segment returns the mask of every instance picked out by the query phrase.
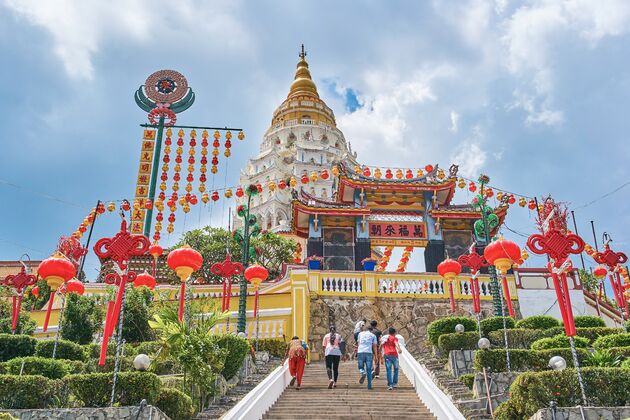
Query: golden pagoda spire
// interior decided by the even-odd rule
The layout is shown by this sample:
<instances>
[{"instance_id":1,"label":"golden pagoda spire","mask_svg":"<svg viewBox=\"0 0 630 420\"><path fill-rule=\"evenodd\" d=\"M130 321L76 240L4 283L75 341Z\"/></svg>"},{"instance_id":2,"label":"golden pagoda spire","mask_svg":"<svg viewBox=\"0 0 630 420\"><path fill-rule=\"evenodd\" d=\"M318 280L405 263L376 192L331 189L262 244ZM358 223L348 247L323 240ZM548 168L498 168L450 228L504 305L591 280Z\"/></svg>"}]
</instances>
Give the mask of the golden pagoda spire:
<instances>
[{"instance_id":1,"label":"golden pagoda spire","mask_svg":"<svg viewBox=\"0 0 630 420\"><path fill-rule=\"evenodd\" d=\"M316 86L311 77L308 64L306 60L306 53L303 43L299 55L300 59L297 65L295 76L293 81L287 98L306 95L307 96L313 96L319 99Z\"/></svg>"}]
</instances>

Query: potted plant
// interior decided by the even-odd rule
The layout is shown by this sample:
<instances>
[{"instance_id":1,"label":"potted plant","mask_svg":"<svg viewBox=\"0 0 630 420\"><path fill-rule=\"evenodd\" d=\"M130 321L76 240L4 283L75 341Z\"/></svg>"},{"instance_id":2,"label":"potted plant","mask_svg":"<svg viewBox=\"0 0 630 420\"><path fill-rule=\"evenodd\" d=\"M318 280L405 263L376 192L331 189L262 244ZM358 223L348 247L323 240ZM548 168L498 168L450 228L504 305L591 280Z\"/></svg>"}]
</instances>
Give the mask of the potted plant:
<instances>
[{"instance_id":1,"label":"potted plant","mask_svg":"<svg viewBox=\"0 0 630 420\"><path fill-rule=\"evenodd\" d=\"M322 269L323 257L317 256L311 256L307 258L307 264L309 269L318 270Z\"/></svg>"},{"instance_id":2,"label":"potted plant","mask_svg":"<svg viewBox=\"0 0 630 420\"><path fill-rule=\"evenodd\" d=\"M374 271L376 264L377 260L371 257L370 257L363 259L361 262L365 271Z\"/></svg>"}]
</instances>

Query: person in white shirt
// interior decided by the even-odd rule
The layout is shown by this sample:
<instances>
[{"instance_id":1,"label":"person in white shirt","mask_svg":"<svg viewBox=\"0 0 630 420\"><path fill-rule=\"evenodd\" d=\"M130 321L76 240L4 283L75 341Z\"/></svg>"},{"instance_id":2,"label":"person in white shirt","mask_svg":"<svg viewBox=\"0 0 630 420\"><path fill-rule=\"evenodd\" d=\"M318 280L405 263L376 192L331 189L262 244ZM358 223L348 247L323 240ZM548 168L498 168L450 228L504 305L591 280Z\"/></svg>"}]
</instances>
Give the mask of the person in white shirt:
<instances>
[{"instance_id":1,"label":"person in white shirt","mask_svg":"<svg viewBox=\"0 0 630 420\"><path fill-rule=\"evenodd\" d=\"M330 333L326 334L323 339L322 346L325 351L325 356L326 368L329 380L328 388L330 389L336 387L336 383L338 378L338 370L339 364L342 354L340 346L342 339L341 335L336 332L335 326L330 326Z\"/></svg>"},{"instance_id":2,"label":"person in white shirt","mask_svg":"<svg viewBox=\"0 0 630 420\"><path fill-rule=\"evenodd\" d=\"M353 332L354 339L355 341L354 350L352 354L352 359L356 358L357 353L358 337L359 333L365 328L366 323L366 319L362 319L356 323Z\"/></svg>"},{"instance_id":3,"label":"person in white shirt","mask_svg":"<svg viewBox=\"0 0 630 420\"><path fill-rule=\"evenodd\" d=\"M373 329L370 325L367 330L363 331L358 334L358 342L357 355L359 371L361 375L359 380L359 384L363 384L367 375L368 382L367 388L372 390L372 372L373 358L377 351L377 341L376 337L372 332Z\"/></svg>"}]
</instances>

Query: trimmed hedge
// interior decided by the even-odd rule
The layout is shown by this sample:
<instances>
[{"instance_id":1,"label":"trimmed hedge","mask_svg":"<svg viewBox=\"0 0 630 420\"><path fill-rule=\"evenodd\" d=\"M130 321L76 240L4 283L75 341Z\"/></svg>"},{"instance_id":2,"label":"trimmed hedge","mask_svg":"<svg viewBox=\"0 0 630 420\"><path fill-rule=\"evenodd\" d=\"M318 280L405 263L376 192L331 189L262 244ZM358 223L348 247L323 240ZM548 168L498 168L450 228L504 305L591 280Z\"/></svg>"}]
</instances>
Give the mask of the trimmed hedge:
<instances>
[{"instance_id":1,"label":"trimmed hedge","mask_svg":"<svg viewBox=\"0 0 630 420\"><path fill-rule=\"evenodd\" d=\"M229 380L237 374L243 364L243 362L250 349L250 345L246 339L233 335L221 334L212 336L213 341L221 348L227 350L227 354L223 369L221 373L226 380Z\"/></svg>"},{"instance_id":2,"label":"trimmed hedge","mask_svg":"<svg viewBox=\"0 0 630 420\"><path fill-rule=\"evenodd\" d=\"M600 327L581 327L576 329L577 336L586 338L589 340L589 344L593 344L599 337L613 335L625 332L623 330L618 328ZM561 333L564 334L564 328Z\"/></svg>"},{"instance_id":3,"label":"trimmed hedge","mask_svg":"<svg viewBox=\"0 0 630 420\"><path fill-rule=\"evenodd\" d=\"M22 335L0 334L0 362L6 361L18 357L23 357L35 355L35 349L37 341L34 337L26 335Z\"/></svg>"},{"instance_id":4,"label":"trimmed hedge","mask_svg":"<svg viewBox=\"0 0 630 420\"><path fill-rule=\"evenodd\" d=\"M515 328L515 323L514 319L510 317L494 316L495 317L484 318L480 322L483 337L487 337L490 332L499 330L503 330L503 320L505 317L506 325L506 329L510 329Z\"/></svg>"},{"instance_id":5,"label":"trimmed hedge","mask_svg":"<svg viewBox=\"0 0 630 420\"><path fill-rule=\"evenodd\" d=\"M1 412L0 415L0 420L19 420L15 417L14 417L10 414L5 412Z\"/></svg>"},{"instance_id":6,"label":"trimmed hedge","mask_svg":"<svg viewBox=\"0 0 630 420\"><path fill-rule=\"evenodd\" d=\"M495 413L495 419L500 420L515 420L528 419L540 409L548 406L550 401L556 401L559 407L570 407L582 404L581 395L576 373L573 369L566 369L561 371L529 372L519 375L509 388L510 399L499 406ZM582 375L589 406L609 407L614 406L625 406L630 399L630 389L627 385L630 380L630 370L621 368L608 368L586 367L581 370Z\"/></svg>"},{"instance_id":7,"label":"trimmed hedge","mask_svg":"<svg viewBox=\"0 0 630 420\"><path fill-rule=\"evenodd\" d=\"M70 341L59 339L55 355L56 359L63 359L85 361L87 358L82 346ZM54 340L47 340L45 341L38 341L36 345L35 355L41 357L47 357L51 359L55 342Z\"/></svg>"},{"instance_id":8,"label":"trimmed hedge","mask_svg":"<svg viewBox=\"0 0 630 420\"><path fill-rule=\"evenodd\" d=\"M23 375L40 375L50 379L60 379L70 373L70 367L66 360L56 360L48 358L29 356L30 357L16 358L5 363L5 370L7 374L19 375L22 368L22 362L24 362Z\"/></svg>"},{"instance_id":9,"label":"trimmed hedge","mask_svg":"<svg viewBox=\"0 0 630 420\"><path fill-rule=\"evenodd\" d=\"M115 356L106 356L105 362L104 366L99 366L98 361L100 359L91 359L86 362L84 369L84 373L100 373L113 372L115 364ZM130 371L134 370L133 365L133 360L135 356L126 356L119 358L119 371Z\"/></svg>"},{"instance_id":10,"label":"trimmed hedge","mask_svg":"<svg viewBox=\"0 0 630 420\"><path fill-rule=\"evenodd\" d=\"M258 347L259 351L267 351L271 355L276 357L283 358L284 357L287 345L282 339L258 339ZM255 349L255 342L254 338L249 340L251 346Z\"/></svg>"},{"instance_id":11,"label":"trimmed hedge","mask_svg":"<svg viewBox=\"0 0 630 420\"><path fill-rule=\"evenodd\" d=\"M177 389L171 388L163 388L160 393L155 405L169 417L173 420L187 420L192 419L194 412L192 400L189 396Z\"/></svg>"},{"instance_id":12,"label":"trimmed hedge","mask_svg":"<svg viewBox=\"0 0 630 420\"><path fill-rule=\"evenodd\" d=\"M439 337L437 346L442 353L447 357L451 350L476 350L479 337L478 332L475 331L471 332L443 334Z\"/></svg>"},{"instance_id":13,"label":"trimmed hedge","mask_svg":"<svg viewBox=\"0 0 630 420\"><path fill-rule=\"evenodd\" d=\"M619 334L614 334L600 337L596 339L593 343L593 347L597 349L601 349L615 347L630 347L630 333L621 333Z\"/></svg>"},{"instance_id":14,"label":"trimmed hedge","mask_svg":"<svg viewBox=\"0 0 630 420\"><path fill-rule=\"evenodd\" d=\"M604 320L596 316L574 316L574 323L576 328L591 328L606 327Z\"/></svg>"},{"instance_id":15,"label":"trimmed hedge","mask_svg":"<svg viewBox=\"0 0 630 420\"><path fill-rule=\"evenodd\" d=\"M149 371L158 375L168 375L179 374L183 373L181 366L175 361L167 359L160 358L156 358L151 360Z\"/></svg>"},{"instance_id":16,"label":"trimmed hedge","mask_svg":"<svg viewBox=\"0 0 630 420\"><path fill-rule=\"evenodd\" d=\"M146 399L149 404L154 404L159 396L162 387L161 382L158 376L152 373L146 372L119 372L116 387L116 400L121 406L138 405L142 399ZM105 407L110 403L113 375L110 373L89 373L91 374L71 375L67 376L64 380L73 396L86 407Z\"/></svg>"},{"instance_id":17,"label":"trimmed hedge","mask_svg":"<svg viewBox=\"0 0 630 420\"><path fill-rule=\"evenodd\" d=\"M471 390L473 389L475 377L475 374L464 374L458 377L458 379Z\"/></svg>"},{"instance_id":18,"label":"trimmed hedge","mask_svg":"<svg viewBox=\"0 0 630 420\"><path fill-rule=\"evenodd\" d=\"M92 343L90 344L82 345L85 354L88 359L98 359L100 356L101 344ZM115 356L116 346L110 344L107 348L107 356Z\"/></svg>"},{"instance_id":19,"label":"trimmed hedge","mask_svg":"<svg viewBox=\"0 0 630 420\"><path fill-rule=\"evenodd\" d=\"M520 349L529 349L534 342L542 338L550 337L556 335L554 331L550 330L543 330L529 329L515 328L507 330L508 342L509 348ZM500 330L498 331L494 331L488 334L488 338L494 346L505 348L504 336L504 332Z\"/></svg>"},{"instance_id":20,"label":"trimmed hedge","mask_svg":"<svg viewBox=\"0 0 630 420\"><path fill-rule=\"evenodd\" d=\"M444 334L455 333L455 326L458 324L462 324L467 332L473 331L477 331L477 325L475 319L459 316L461 317L449 317L436 320L430 323L427 328L428 337L432 344L438 346L439 337Z\"/></svg>"},{"instance_id":21,"label":"trimmed hedge","mask_svg":"<svg viewBox=\"0 0 630 420\"><path fill-rule=\"evenodd\" d=\"M25 375L21 376L9 375L0 375L0 407L7 409L33 409L46 408L52 404L54 396L58 394L60 386L60 381L49 379L39 375Z\"/></svg>"},{"instance_id":22,"label":"trimmed hedge","mask_svg":"<svg viewBox=\"0 0 630 420\"><path fill-rule=\"evenodd\" d=\"M155 356L162 346L161 342L155 341L145 341L147 342L131 343L127 343L125 346L125 355L132 355L145 354L151 356Z\"/></svg>"},{"instance_id":23,"label":"trimmed hedge","mask_svg":"<svg viewBox=\"0 0 630 420\"><path fill-rule=\"evenodd\" d=\"M571 350L567 349L529 350L519 349L510 350L510 366L512 371L520 372L531 371L539 371L549 369L548 364L550 358L557 355L561 356L567 361L567 366L572 367L573 365ZM484 367L488 368L493 372L507 372L506 363L505 349L491 349L476 351L474 357L474 367L475 371L482 371ZM582 363L588 358L589 352L585 349L581 348L577 348L578 360Z\"/></svg>"},{"instance_id":24,"label":"trimmed hedge","mask_svg":"<svg viewBox=\"0 0 630 420\"><path fill-rule=\"evenodd\" d=\"M545 329L552 328L560 326L560 322L555 318L550 316L542 315L537 316L531 316L518 321L516 324L517 328L538 329Z\"/></svg>"},{"instance_id":25,"label":"trimmed hedge","mask_svg":"<svg viewBox=\"0 0 630 420\"><path fill-rule=\"evenodd\" d=\"M570 348L570 340L568 336L562 335L558 335L553 337L539 339L532 344L531 349L534 350L556 349L565 348ZM589 341L588 339L583 337L575 336L574 339L575 346L579 348L584 348L588 347Z\"/></svg>"}]
</instances>

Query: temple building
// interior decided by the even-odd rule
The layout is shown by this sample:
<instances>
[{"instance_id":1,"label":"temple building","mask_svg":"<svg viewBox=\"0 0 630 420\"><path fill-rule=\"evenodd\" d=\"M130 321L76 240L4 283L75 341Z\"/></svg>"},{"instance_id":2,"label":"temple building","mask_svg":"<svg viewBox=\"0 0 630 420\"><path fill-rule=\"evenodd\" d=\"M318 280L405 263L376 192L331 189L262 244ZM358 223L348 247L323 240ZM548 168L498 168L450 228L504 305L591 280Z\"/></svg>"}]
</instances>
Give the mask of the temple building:
<instances>
[{"instance_id":1,"label":"temple building","mask_svg":"<svg viewBox=\"0 0 630 420\"><path fill-rule=\"evenodd\" d=\"M299 183L302 176L310 176L314 173L319 175L323 169L329 170L334 161L347 161L354 162L356 154L352 152L342 132L337 128L334 113L319 96L316 85L312 79L303 45L294 78L287 97L273 113L271 125L264 135L258 155L252 159L241 172L241 185L260 184L264 187L264 192L253 200L251 207L252 214L256 215L262 228L278 232L287 232L290 228L292 195L290 188L271 190L267 188L269 182L285 181L288 186L292 177ZM333 177L322 179L305 187L308 194L325 200L333 198L334 190Z\"/></svg>"}]
</instances>

